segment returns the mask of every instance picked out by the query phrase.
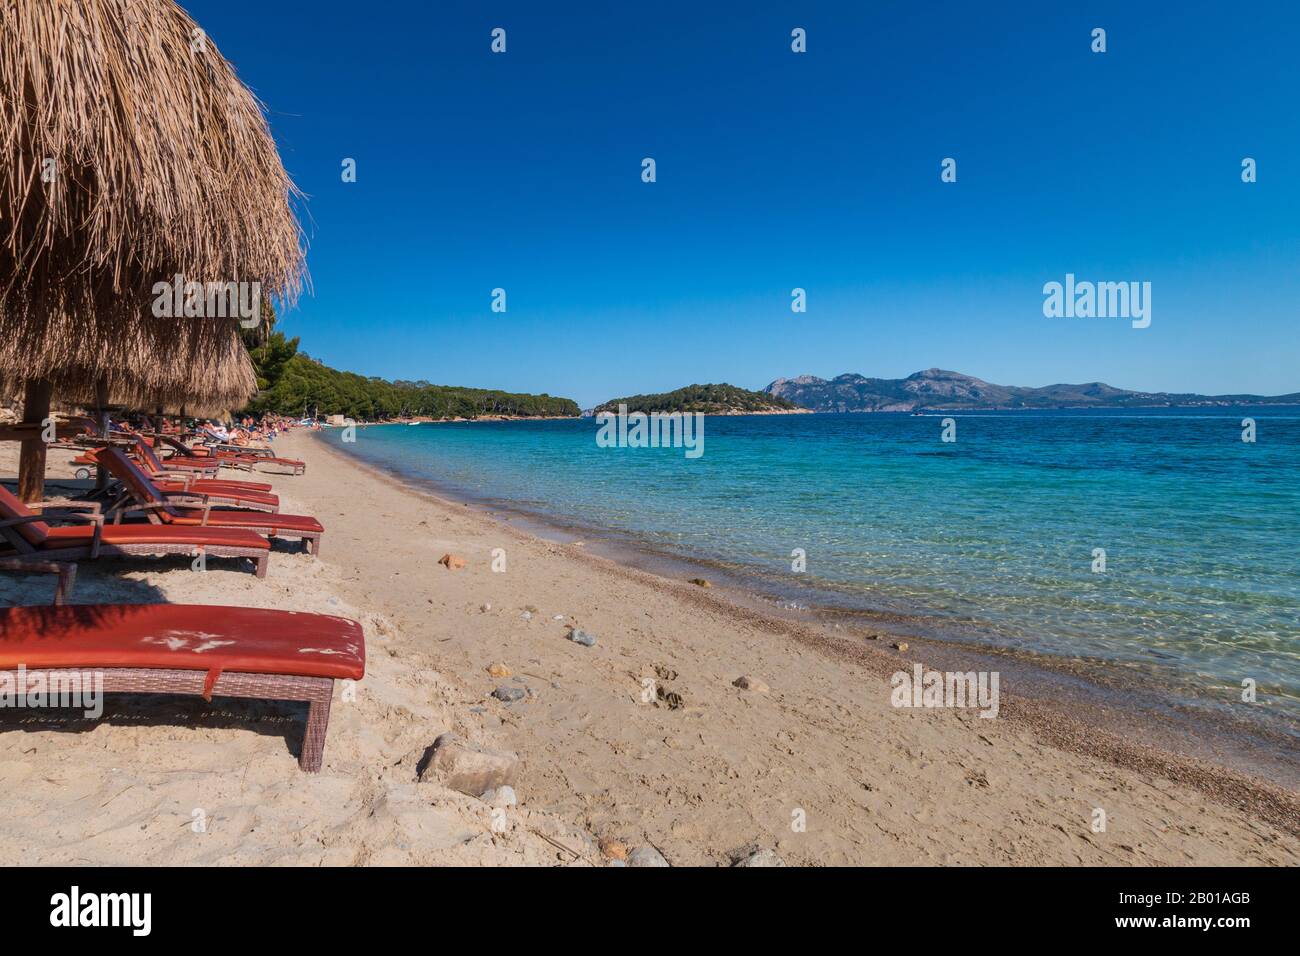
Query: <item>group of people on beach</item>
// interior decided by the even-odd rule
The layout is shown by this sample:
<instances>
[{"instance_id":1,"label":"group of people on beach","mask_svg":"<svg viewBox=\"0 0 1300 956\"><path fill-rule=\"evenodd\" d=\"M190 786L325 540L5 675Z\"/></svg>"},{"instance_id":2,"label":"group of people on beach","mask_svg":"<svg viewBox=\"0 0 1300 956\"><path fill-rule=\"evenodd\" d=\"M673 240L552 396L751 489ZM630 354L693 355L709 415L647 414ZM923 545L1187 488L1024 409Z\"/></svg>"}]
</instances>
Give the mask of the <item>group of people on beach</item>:
<instances>
[{"instance_id":1,"label":"group of people on beach","mask_svg":"<svg viewBox=\"0 0 1300 956\"><path fill-rule=\"evenodd\" d=\"M296 428L304 427L313 430L320 430L321 426L317 421L301 421L277 414L268 414L256 418L247 414L236 421L224 422L216 419L195 421L193 431L202 439L217 443L242 446L269 445L279 435ZM131 435L155 431L155 425L147 416L139 415L133 419L128 418L110 422L111 430L120 434ZM165 419L162 426L164 433L180 433L181 429L172 419Z\"/></svg>"},{"instance_id":2,"label":"group of people on beach","mask_svg":"<svg viewBox=\"0 0 1300 956\"><path fill-rule=\"evenodd\" d=\"M259 420L246 415L237 422L232 422L229 427L220 422L212 421L203 423L198 429L200 434L220 443L237 445L266 444L273 442L278 435L299 426L299 422L282 416L267 414Z\"/></svg>"}]
</instances>

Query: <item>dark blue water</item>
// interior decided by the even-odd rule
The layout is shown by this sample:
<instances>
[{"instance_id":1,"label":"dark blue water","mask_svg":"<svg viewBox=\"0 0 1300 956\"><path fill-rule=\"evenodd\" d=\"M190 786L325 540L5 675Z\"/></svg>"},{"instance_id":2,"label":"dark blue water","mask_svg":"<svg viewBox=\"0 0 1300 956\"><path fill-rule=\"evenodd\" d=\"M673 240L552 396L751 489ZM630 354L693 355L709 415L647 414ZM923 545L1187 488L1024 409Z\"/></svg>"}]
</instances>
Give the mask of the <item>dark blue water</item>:
<instances>
[{"instance_id":1,"label":"dark blue water","mask_svg":"<svg viewBox=\"0 0 1300 956\"><path fill-rule=\"evenodd\" d=\"M893 613L922 613L993 644L1136 666L1149 665L1224 694L1251 677L1272 704L1300 710L1300 408L1238 408L957 414L955 443L941 442L942 417L870 414L706 418L704 455L691 461L681 449L599 448L594 420L381 426L359 429L348 451L399 474L589 528L617 531L664 552L723 564L817 599ZM1257 441L1241 441L1243 417L1257 420ZM806 572L792 571L793 549L806 551ZM1094 549L1105 549L1105 572L1095 571Z\"/></svg>"}]
</instances>

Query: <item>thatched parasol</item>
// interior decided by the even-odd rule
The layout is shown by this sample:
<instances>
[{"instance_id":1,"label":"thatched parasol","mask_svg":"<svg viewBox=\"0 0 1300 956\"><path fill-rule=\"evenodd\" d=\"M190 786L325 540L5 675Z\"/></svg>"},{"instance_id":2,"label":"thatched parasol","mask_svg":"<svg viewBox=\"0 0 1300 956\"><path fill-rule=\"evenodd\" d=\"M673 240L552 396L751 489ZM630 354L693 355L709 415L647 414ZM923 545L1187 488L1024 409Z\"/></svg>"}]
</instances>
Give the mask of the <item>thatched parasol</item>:
<instances>
[{"instance_id":1,"label":"thatched parasol","mask_svg":"<svg viewBox=\"0 0 1300 956\"><path fill-rule=\"evenodd\" d=\"M302 233L291 206L299 195L282 166L260 104L205 34L172 0L3 0L0 4L0 384L24 383L27 401L24 418L32 422L47 415L51 391L68 402L110 395L119 404L238 407L256 388L235 320L223 317L156 318L153 309L155 284L183 281L260 284L260 295L293 301L305 280ZM39 495L45 450L26 442L19 480L24 498Z\"/></svg>"},{"instance_id":2,"label":"thatched parasol","mask_svg":"<svg viewBox=\"0 0 1300 956\"><path fill-rule=\"evenodd\" d=\"M140 344L137 360L126 368L104 369L100 363L68 363L48 369L44 376L61 404L94 407L101 404L149 410L159 406L195 409L194 414L213 415L222 410L241 408L257 390L256 375L235 323L195 319L163 320L138 315L130 321L149 327L154 334ZM0 369L17 368L22 354L17 338L0 342Z\"/></svg>"}]
</instances>

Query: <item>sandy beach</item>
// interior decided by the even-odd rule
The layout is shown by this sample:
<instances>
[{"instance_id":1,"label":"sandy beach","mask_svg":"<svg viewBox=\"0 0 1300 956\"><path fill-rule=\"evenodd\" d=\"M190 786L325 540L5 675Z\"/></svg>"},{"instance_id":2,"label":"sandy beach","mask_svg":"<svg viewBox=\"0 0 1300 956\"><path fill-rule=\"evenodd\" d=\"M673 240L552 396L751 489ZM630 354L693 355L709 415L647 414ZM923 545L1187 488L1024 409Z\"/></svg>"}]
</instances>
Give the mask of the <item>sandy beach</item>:
<instances>
[{"instance_id":1,"label":"sandy beach","mask_svg":"<svg viewBox=\"0 0 1300 956\"><path fill-rule=\"evenodd\" d=\"M277 451L307 460L305 476L272 478L286 513L317 515L326 528L320 560L277 544L264 581L233 562L214 561L200 574L179 558L81 564L73 601L207 603L290 609L351 616L364 625L369 659L354 702L336 698L322 773L303 774L294 760L302 713L292 705L116 698L100 722L0 712L0 847L12 861L103 864L604 864L601 846L655 846L672 865L727 865L758 848L774 850L788 864L1296 865L1300 860L1300 815L1295 792L1184 757L1163 755L1017 700L1005 687L999 718L983 719L972 709L909 709L890 706L890 674L926 662L925 651L787 621L732 603L723 592L649 574L526 532L508 520L407 487L300 433L277 441ZM495 829L489 804L417 776L433 739L446 732L519 755L518 804ZM47 601L53 584L39 576L0 575L0 602ZM0 446L0 474L14 475L17 448ZM489 696L500 686L521 688L525 697L507 704ZM566 639L573 625L597 638L590 648ZM460 570L437 564L446 552L466 559ZM767 691L733 686L744 675L765 683ZM69 475L63 456L52 456L51 476ZM1105 810L1106 831L1094 832L1095 809ZM511 677L489 675L493 663L505 664Z\"/></svg>"}]
</instances>

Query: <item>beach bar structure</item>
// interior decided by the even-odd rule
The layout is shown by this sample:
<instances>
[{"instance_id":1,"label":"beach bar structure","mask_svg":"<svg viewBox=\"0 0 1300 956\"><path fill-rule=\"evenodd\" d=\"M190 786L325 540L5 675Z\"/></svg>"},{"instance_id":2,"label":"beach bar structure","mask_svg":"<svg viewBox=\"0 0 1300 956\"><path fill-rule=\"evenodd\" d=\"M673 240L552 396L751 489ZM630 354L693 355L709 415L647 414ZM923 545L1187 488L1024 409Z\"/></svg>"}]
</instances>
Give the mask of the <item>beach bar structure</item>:
<instances>
[{"instance_id":1,"label":"beach bar structure","mask_svg":"<svg viewBox=\"0 0 1300 956\"><path fill-rule=\"evenodd\" d=\"M0 435L21 440L19 497L32 502L42 495L46 446L40 433L53 404L208 410L239 408L256 391L256 378L240 336L239 316L212 313L202 295L177 315L173 297L159 289L229 287L257 296L293 302L306 280L303 235L293 208L298 195L280 159L261 106L203 30L173 0L8 0L0 5L0 394L22 396L24 422Z\"/></svg>"}]
</instances>

